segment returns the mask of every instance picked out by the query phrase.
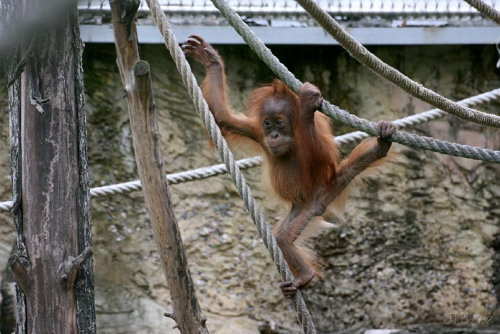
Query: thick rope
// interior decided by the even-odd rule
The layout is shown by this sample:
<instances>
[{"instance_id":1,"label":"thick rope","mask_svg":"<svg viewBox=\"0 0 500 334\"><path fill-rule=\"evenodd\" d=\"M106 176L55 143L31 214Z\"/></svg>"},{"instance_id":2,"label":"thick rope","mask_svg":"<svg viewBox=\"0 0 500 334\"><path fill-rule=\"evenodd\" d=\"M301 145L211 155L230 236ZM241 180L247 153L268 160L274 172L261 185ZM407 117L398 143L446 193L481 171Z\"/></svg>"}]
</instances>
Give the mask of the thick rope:
<instances>
[{"instance_id":1,"label":"thick rope","mask_svg":"<svg viewBox=\"0 0 500 334\"><path fill-rule=\"evenodd\" d=\"M0 202L0 212L7 212L11 211L14 205L14 202L12 201L3 201L5 202Z\"/></svg>"},{"instance_id":2,"label":"thick rope","mask_svg":"<svg viewBox=\"0 0 500 334\"><path fill-rule=\"evenodd\" d=\"M223 164L200 168L189 171L171 174L167 175L167 180L170 185L177 184L199 180L227 173L227 167ZM123 194L141 190L142 186L140 180L139 180L107 186L92 188L90 192L91 196L95 197L104 196L110 196L118 194ZM240 169L246 169L255 167L261 164L262 160L260 157L254 157L237 161L236 163ZM0 204L0 211L1 209L1 203Z\"/></svg>"},{"instance_id":3,"label":"thick rope","mask_svg":"<svg viewBox=\"0 0 500 334\"><path fill-rule=\"evenodd\" d=\"M487 17L496 23L500 25L500 12L491 6L480 0L465 0L468 4L476 9L485 16Z\"/></svg>"},{"instance_id":4,"label":"thick rope","mask_svg":"<svg viewBox=\"0 0 500 334\"><path fill-rule=\"evenodd\" d=\"M167 179L170 184L177 184L199 180L227 173L227 169L224 164L214 165L215 166L204 167L188 171L171 174L167 175ZM142 189L140 180L92 188L89 193L93 197L110 196L138 191ZM393 121L396 124L401 128L416 125L433 120L446 115L446 113L438 109L432 109L424 112ZM496 89L491 91L462 100L457 102L466 106L470 106L488 102L492 100L500 98L500 89ZM363 132L358 131L346 134L334 138L337 143L342 144L351 143L369 136ZM262 162L262 157L254 157L239 160L236 162L240 169L247 169L259 166ZM0 202L0 212L7 212L11 210L13 206L13 201Z\"/></svg>"},{"instance_id":5,"label":"thick rope","mask_svg":"<svg viewBox=\"0 0 500 334\"><path fill-rule=\"evenodd\" d=\"M462 106L444 97L416 82L394 68L388 65L366 49L363 45L358 42L346 31L341 26L335 19L324 10L313 0L296 0L326 31L339 42L340 45L349 52L351 56L367 67L375 73L398 86L411 95L420 99L430 104L459 118L484 125L500 128L500 116L486 113ZM471 2L482 2L479 0L468 0Z\"/></svg>"},{"instance_id":6,"label":"thick rope","mask_svg":"<svg viewBox=\"0 0 500 334\"><path fill-rule=\"evenodd\" d=\"M420 113L392 121L395 124L400 128L413 126L433 120L447 115L447 113L437 108ZM472 106L485 103L500 98L500 89L496 89L491 91L467 98L457 102L459 104L465 106ZM334 138L338 143L343 144L357 140L360 140L369 136L366 132L356 131Z\"/></svg>"},{"instance_id":7,"label":"thick rope","mask_svg":"<svg viewBox=\"0 0 500 334\"><path fill-rule=\"evenodd\" d=\"M232 154L203 97L202 92L181 49L169 23L157 0L146 0L154 20L165 39L165 43L174 61L198 113L199 113L206 128L211 138L230 174L247 209L250 213L253 221L256 226L259 233L270 253L283 280L284 281L292 281L294 278L273 235L272 235L270 226L265 222L263 215L258 206L238 166L235 162ZM305 333L317 333L310 314L299 290L292 301L300 322Z\"/></svg>"},{"instance_id":8,"label":"thick rope","mask_svg":"<svg viewBox=\"0 0 500 334\"><path fill-rule=\"evenodd\" d=\"M168 183L171 185L200 180L227 173L227 169L224 163L212 166L199 168L193 170L170 174L166 176ZM129 193L142 190L141 180L135 180L127 182L104 186L91 188L90 193L91 197L113 196L116 195ZM249 169L261 165L262 161L262 157L254 157L250 158L242 159L236 162L240 169ZM13 201L5 201L0 203L0 212L7 212L13 209Z\"/></svg>"},{"instance_id":9,"label":"thick rope","mask_svg":"<svg viewBox=\"0 0 500 334\"><path fill-rule=\"evenodd\" d=\"M297 92L302 83L282 64L244 22L239 15L235 13L225 0L211 0L221 13L250 47L267 66L283 81L294 91ZM500 163L500 152L486 149L442 141L435 139L416 135L401 131L397 131L389 140L414 148L428 150L440 153L489 162ZM367 133L372 136L378 136L378 128L376 124L360 118L345 111L325 100L323 103L321 111L333 119L341 122L353 128Z\"/></svg>"}]
</instances>

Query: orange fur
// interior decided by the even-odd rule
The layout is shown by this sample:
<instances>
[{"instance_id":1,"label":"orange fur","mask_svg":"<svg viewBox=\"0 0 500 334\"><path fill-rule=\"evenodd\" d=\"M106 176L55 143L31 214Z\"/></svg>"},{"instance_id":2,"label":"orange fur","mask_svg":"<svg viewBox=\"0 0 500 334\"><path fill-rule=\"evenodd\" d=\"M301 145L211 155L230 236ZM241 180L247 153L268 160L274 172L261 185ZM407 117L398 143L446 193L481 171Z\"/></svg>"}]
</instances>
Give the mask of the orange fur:
<instances>
[{"instance_id":1,"label":"orange fur","mask_svg":"<svg viewBox=\"0 0 500 334\"><path fill-rule=\"evenodd\" d=\"M325 266L322 260L309 244L310 240L318 236L328 230L336 227L337 226L326 221L321 217L316 217L311 220L307 226L297 238L294 242L294 246L298 248L301 255L308 266L314 270L316 276L323 277L322 268ZM280 220L273 228L273 235L276 235L278 230L282 228ZM292 268L290 268L293 274L297 275L296 271Z\"/></svg>"},{"instance_id":2,"label":"orange fur","mask_svg":"<svg viewBox=\"0 0 500 334\"><path fill-rule=\"evenodd\" d=\"M319 271L321 262L316 255L307 245L305 240L332 226L321 219L330 211L340 216L347 197L351 190L364 176L372 174L387 160L386 156L391 145L389 141L365 140L355 149L347 159L339 163L339 156L328 118L315 110L321 103L320 90L315 86L306 82L299 90L299 96L292 92L282 81L276 80L253 91L249 98L245 114L234 114L230 104L223 62L217 51L198 35L191 35L182 47L186 55L191 56L206 67L207 74L202 86L203 94L226 140L233 146L243 146L260 147L265 156L264 175L276 196L290 204L290 212L273 228L273 233L295 277L294 282L285 282L281 287L285 296L290 297L298 290L307 285ZM395 128L392 124L384 122L379 125L382 136L390 136Z\"/></svg>"},{"instance_id":3,"label":"orange fur","mask_svg":"<svg viewBox=\"0 0 500 334\"><path fill-rule=\"evenodd\" d=\"M395 161L396 155L393 149L388 152L387 156L372 163L362 172L354 177L354 178L335 200L331 204L327 210L330 214L343 219L343 214L347 200L351 195L355 189L362 189L366 181L379 177L383 172L386 165ZM369 138L364 140L358 145L355 148L348 157L341 161L339 165L339 170L343 169L345 166L349 166L357 158L362 154L376 145L377 138Z\"/></svg>"},{"instance_id":4,"label":"orange fur","mask_svg":"<svg viewBox=\"0 0 500 334\"><path fill-rule=\"evenodd\" d=\"M270 84L255 90L250 96L246 115L260 122L260 114L262 105L267 98L274 97L290 99L293 107L289 112L295 121L294 132L295 149L293 163L289 160L277 159L267 152L267 166L269 170L265 171L268 175L274 191L282 200L295 203L305 203L312 198L318 186L328 187L335 178L336 166L338 159L338 153L328 118L324 114L316 113L314 117L315 127L314 131L306 131L301 124L298 116L299 110L299 98L282 81L275 80Z\"/></svg>"},{"instance_id":5,"label":"orange fur","mask_svg":"<svg viewBox=\"0 0 500 334\"><path fill-rule=\"evenodd\" d=\"M309 246L309 239L316 237L328 230L337 226L326 221L333 219L343 222L344 218L343 214L345 209L346 202L355 189L359 189L363 187L365 181L374 178L379 177L386 165L394 161L396 157L395 151L390 150L387 156L371 164L362 172L354 177L354 178L349 184L328 207L324 216L313 218L293 243L297 247L310 268L314 270L317 276L322 277L323 262L316 252ZM377 138L370 138L364 140L353 150L349 156L338 164L338 171L349 165L356 159L360 157L362 154L376 145ZM280 225L283 221L279 221L273 229L273 234L276 235L277 231L284 227ZM268 166L262 170L267 179L270 177L270 170ZM271 194L275 194L274 189L271 189ZM333 143L333 135L329 138ZM289 205L292 201L286 201Z\"/></svg>"},{"instance_id":6,"label":"orange fur","mask_svg":"<svg viewBox=\"0 0 500 334\"><path fill-rule=\"evenodd\" d=\"M228 86L223 72L207 70L207 75L202 85L203 94L221 128L222 133L232 147L241 146L249 147L255 151L264 152L263 176L264 183L271 185L270 191L286 203L304 206L314 204L319 189L333 189L337 181L337 174L347 166L351 166L355 160L373 148L376 143L376 139L365 140L355 148L348 158L340 162L337 146L334 140L329 118L320 112L314 113L314 126L303 126L301 117L300 100L283 82L276 80L253 91L249 96L245 114L234 114L228 99ZM294 149L291 157L284 159L271 154L265 142L261 116L264 102L270 98L286 100L290 108L285 112L293 121L293 131ZM302 260L320 276L321 262L317 255L307 244L307 239L317 235L326 229L331 228L332 224L326 223L322 217L313 217L304 229L297 233L292 231L280 221L273 229L273 234L286 233L301 256ZM388 158L374 162L360 174L353 178L352 182L329 204L325 215L332 214L341 218L347 197L363 178L375 172L377 167L382 165ZM295 268L291 267L294 276L299 274Z\"/></svg>"}]
</instances>

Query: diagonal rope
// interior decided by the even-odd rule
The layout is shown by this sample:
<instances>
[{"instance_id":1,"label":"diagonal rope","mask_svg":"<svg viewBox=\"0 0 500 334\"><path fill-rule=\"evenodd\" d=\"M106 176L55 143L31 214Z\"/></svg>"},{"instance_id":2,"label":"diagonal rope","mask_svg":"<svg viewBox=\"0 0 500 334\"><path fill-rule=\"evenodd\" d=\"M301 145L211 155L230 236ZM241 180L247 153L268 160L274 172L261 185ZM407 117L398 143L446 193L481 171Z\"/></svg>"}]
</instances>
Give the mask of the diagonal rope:
<instances>
[{"instance_id":1,"label":"diagonal rope","mask_svg":"<svg viewBox=\"0 0 500 334\"><path fill-rule=\"evenodd\" d=\"M241 18L238 14L235 13L225 0L211 0L221 13L250 47L267 66L283 81L294 91L297 92L302 83L292 74L252 31ZM500 163L500 152L471 146L458 144L417 135L401 131L397 131L389 140L417 149L422 149L445 154L489 162ZM365 132L372 136L378 136L378 128L376 124L360 118L324 100L321 111L331 118L358 130Z\"/></svg>"},{"instance_id":2,"label":"diagonal rope","mask_svg":"<svg viewBox=\"0 0 500 334\"><path fill-rule=\"evenodd\" d=\"M500 116L486 113L462 106L440 95L408 77L394 68L385 63L369 51L346 31L341 26L335 19L324 10L313 0L296 0L334 39L338 41L341 46L348 51L351 56L378 75L387 80L393 83L411 95L420 99L459 118L484 125L492 126L500 128ZM468 0L468 2L482 2L479 0Z\"/></svg>"},{"instance_id":3,"label":"diagonal rope","mask_svg":"<svg viewBox=\"0 0 500 334\"><path fill-rule=\"evenodd\" d=\"M433 120L447 115L447 113L439 109L435 108L427 111L416 114L392 121L395 124L401 129L406 127L413 126ZM488 92L467 98L457 102L459 104L465 106L472 106L485 103L500 98L500 89L495 89ZM339 143L344 144L369 137L367 133L360 131L356 131L334 138Z\"/></svg>"},{"instance_id":4,"label":"diagonal rope","mask_svg":"<svg viewBox=\"0 0 500 334\"><path fill-rule=\"evenodd\" d=\"M224 139L206 102L203 97L201 90L181 49L169 23L157 0L146 0L154 20L165 39L165 43L174 61L197 111L200 115L205 126L211 138L230 174L246 207L249 212L256 227L271 255L281 276L284 281L292 281L293 277L280 249L277 244L276 240L272 234L270 226L265 221L263 215L258 206L237 164L235 163L233 155ZM305 333L315 334L316 330L310 314L299 290L292 301L300 322Z\"/></svg>"},{"instance_id":5,"label":"diagonal rope","mask_svg":"<svg viewBox=\"0 0 500 334\"><path fill-rule=\"evenodd\" d=\"M463 0L466 2L471 6L478 10L481 13L496 23L500 25L500 12L495 9L494 7L490 6L483 1L479 0Z\"/></svg>"}]
</instances>

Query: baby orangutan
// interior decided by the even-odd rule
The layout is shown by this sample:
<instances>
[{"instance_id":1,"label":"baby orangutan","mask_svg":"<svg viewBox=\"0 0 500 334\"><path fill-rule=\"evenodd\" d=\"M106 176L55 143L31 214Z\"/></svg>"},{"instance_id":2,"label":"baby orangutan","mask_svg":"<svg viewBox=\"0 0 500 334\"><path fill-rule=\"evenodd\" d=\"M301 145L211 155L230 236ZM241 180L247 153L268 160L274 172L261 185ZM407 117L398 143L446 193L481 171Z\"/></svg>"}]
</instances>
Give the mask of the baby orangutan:
<instances>
[{"instance_id":1,"label":"baby orangutan","mask_svg":"<svg viewBox=\"0 0 500 334\"><path fill-rule=\"evenodd\" d=\"M379 122L380 137L365 140L356 147L348 158L339 163L339 156L328 118L318 111L323 101L319 89L311 83L305 83L299 90L298 96L279 80L274 80L271 84L258 88L251 93L245 114L236 114L231 110L223 61L215 49L197 35L191 35L182 47L186 56L192 57L206 68L206 76L202 86L203 94L223 134L229 142L251 141L260 145L267 161L264 165L273 190L283 200L290 204L291 208L286 217L279 222L274 229L273 233L295 278L293 282L283 282L280 287L286 298L292 298L297 290L306 286L318 272L318 265L311 253L298 239L313 218L323 216L345 190L354 178L367 169L379 164L387 155L392 143L387 140L396 130L396 126L389 122Z\"/></svg>"}]
</instances>

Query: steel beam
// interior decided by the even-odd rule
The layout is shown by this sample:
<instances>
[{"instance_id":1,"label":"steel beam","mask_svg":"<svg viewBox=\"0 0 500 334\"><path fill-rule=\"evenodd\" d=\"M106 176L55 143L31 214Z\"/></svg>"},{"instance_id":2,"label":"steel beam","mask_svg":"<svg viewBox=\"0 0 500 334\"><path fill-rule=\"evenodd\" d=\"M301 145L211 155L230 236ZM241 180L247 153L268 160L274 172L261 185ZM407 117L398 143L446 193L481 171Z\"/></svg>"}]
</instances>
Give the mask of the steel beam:
<instances>
[{"instance_id":1,"label":"steel beam","mask_svg":"<svg viewBox=\"0 0 500 334\"><path fill-rule=\"evenodd\" d=\"M468 45L495 44L500 36L500 27L461 28L443 27L409 27L405 28L348 28L347 31L351 34L361 43L365 45ZM281 27L252 27L253 31L268 45L337 45L338 43L322 29L317 27L305 28ZM190 33L195 33L202 35L211 44L245 44L240 36L229 26L175 26L174 30L178 41L184 41ZM101 25L81 25L81 38L87 43L114 43L113 32L109 26ZM139 43L150 44L163 44L163 39L156 26L138 26Z\"/></svg>"}]
</instances>

